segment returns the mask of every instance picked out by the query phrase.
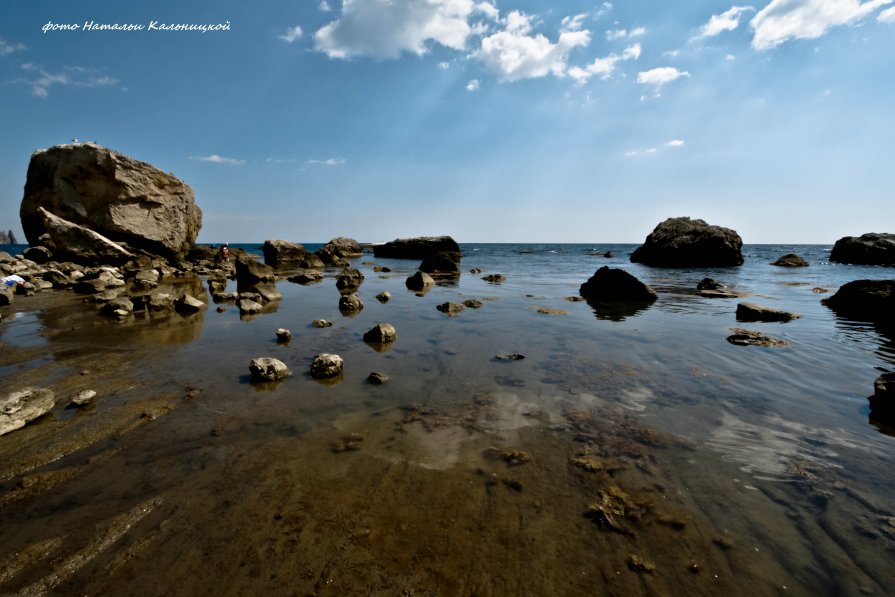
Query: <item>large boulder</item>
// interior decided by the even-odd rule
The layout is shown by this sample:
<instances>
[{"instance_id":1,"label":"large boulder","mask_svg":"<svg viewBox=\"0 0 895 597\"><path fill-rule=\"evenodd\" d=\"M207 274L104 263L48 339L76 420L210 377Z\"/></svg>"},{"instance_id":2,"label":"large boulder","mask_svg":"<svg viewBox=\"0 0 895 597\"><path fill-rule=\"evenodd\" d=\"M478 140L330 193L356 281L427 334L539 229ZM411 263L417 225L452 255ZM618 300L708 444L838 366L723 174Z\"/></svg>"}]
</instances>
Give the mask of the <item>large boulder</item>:
<instances>
[{"instance_id":1,"label":"large boulder","mask_svg":"<svg viewBox=\"0 0 895 597\"><path fill-rule=\"evenodd\" d=\"M835 294L821 301L825 305L842 316L863 321L868 321L886 324L895 324L895 280L857 280L847 283L839 288Z\"/></svg>"},{"instance_id":2,"label":"large boulder","mask_svg":"<svg viewBox=\"0 0 895 597\"><path fill-rule=\"evenodd\" d=\"M259 283L268 282L274 282L276 279L276 275L273 269L269 266L261 263L250 255L246 254L240 254L235 263L235 273L238 289L247 289Z\"/></svg>"},{"instance_id":3,"label":"large boulder","mask_svg":"<svg viewBox=\"0 0 895 597\"><path fill-rule=\"evenodd\" d=\"M668 219L658 225L647 237L643 245L634 251L629 259L633 262L660 267L721 267L742 265L744 261L741 251L742 247L742 239L734 230L708 224L700 219L691 220L688 216Z\"/></svg>"},{"instance_id":4,"label":"large boulder","mask_svg":"<svg viewBox=\"0 0 895 597\"><path fill-rule=\"evenodd\" d=\"M302 245L282 240L266 240L262 248L265 264L272 267L277 267L282 265L299 263L307 259L310 254Z\"/></svg>"},{"instance_id":5,"label":"large boulder","mask_svg":"<svg viewBox=\"0 0 895 597\"><path fill-rule=\"evenodd\" d=\"M895 234L881 233L869 233L858 237L844 237L836 241L830 255L830 261L849 264L895 266Z\"/></svg>"},{"instance_id":6,"label":"large boulder","mask_svg":"<svg viewBox=\"0 0 895 597\"><path fill-rule=\"evenodd\" d=\"M43 208L48 212L72 223L89 229L116 243L126 243L129 247L168 257L183 257L194 244L201 225L201 211L195 203L193 191L181 180L148 164L110 150L94 143L74 143L37 151L31 156L20 212L22 226L29 244L41 244L40 237L49 231L39 209Z\"/></svg>"},{"instance_id":7,"label":"large boulder","mask_svg":"<svg viewBox=\"0 0 895 597\"><path fill-rule=\"evenodd\" d=\"M606 266L597 270L593 276L580 286L580 295L589 301L604 302L654 302L658 296L651 288L640 281L634 276L623 270Z\"/></svg>"},{"instance_id":8,"label":"large boulder","mask_svg":"<svg viewBox=\"0 0 895 597\"><path fill-rule=\"evenodd\" d=\"M798 255L790 253L782 256L770 264L772 265L782 267L806 267L810 265L805 259Z\"/></svg>"},{"instance_id":9,"label":"large boulder","mask_svg":"<svg viewBox=\"0 0 895 597\"><path fill-rule=\"evenodd\" d=\"M337 265L342 264L348 259L354 257L362 256L362 249L357 241L353 239L344 237L338 237L331 240L325 245L314 253L327 265Z\"/></svg>"},{"instance_id":10,"label":"large boulder","mask_svg":"<svg viewBox=\"0 0 895 597\"><path fill-rule=\"evenodd\" d=\"M442 236L438 237L420 237L404 239L398 239L379 245L374 246L374 256L385 258L410 259L425 259L433 257L440 253L445 253L453 257L455 261L459 261L461 254L460 248L454 239L449 236Z\"/></svg>"},{"instance_id":11,"label":"large boulder","mask_svg":"<svg viewBox=\"0 0 895 597\"><path fill-rule=\"evenodd\" d=\"M431 257L423 259L418 269L433 276L448 277L456 277L460 276L460 266L454 254L450 253L439 253Z\"/></svg>"}]
</instances>

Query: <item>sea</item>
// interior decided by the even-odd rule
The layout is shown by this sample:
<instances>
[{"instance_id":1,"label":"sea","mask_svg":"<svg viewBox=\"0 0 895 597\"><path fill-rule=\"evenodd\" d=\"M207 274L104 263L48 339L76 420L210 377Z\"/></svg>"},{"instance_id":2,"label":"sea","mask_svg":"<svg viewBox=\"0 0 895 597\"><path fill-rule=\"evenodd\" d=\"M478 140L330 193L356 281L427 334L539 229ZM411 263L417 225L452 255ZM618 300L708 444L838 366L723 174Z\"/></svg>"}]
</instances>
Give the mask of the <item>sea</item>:
<instances>
[{"instance_id":1,"label":"sea","mask_svg":"<svg viewBox=\"0 0 895 597\"><path fill-rule=\"evenodd\" d=\"M894 278L895 269L830 263L830 245L744 245L744 265L726 268L655 268L629 262L636 244L496 244L462 243L461 275L418 294L405 287L419 262L363 256L350 260L364 275L359 314L340 313L334 268L316 285L277 282L282 298L254 316L241 316L235 305L212 303L203 281L193 289L210 305L199 315L156 321L105 322L80 301L30 311L23 297L0 324L0 342L6 351L33 350L30 360L0 362L0 374L16 380L23 370L90 354L98 361L126 353L133 381L100 398L93 412L57 411L54 425L72 424L122 405L187 387L187 396L140 428L92 443L84 452L98 461L47 496L11 505L0 500L0 541L21 551L60 536L89 546L102 522L150 499L152 513L129 526L129 534L53 590L62 593L147 594L474 595L887 595L895 585L895 427L870 415L868 400L878 375L895 369L895 332L838 316L820 302L850 280ZM611 313L577 299L580 285L603 266L624 269L657 291L654 304ZM263 356L281 359L293 373L283 382L257 385L248 377L250 359ZM792 312L799 317L785 323L739 322L734 312L743 301ZM322 383L307 374L315 355L338 354L345 360L343 376ZM770 347L734 345L726 340L738 327L760 332L785 343ZM392 323L398 339L390 345L368 345L362 335L378 323ZM742 298L699 297L697 284L708 276ZM19 581L0 578L4 590L23 590L45 577L25 567ZM802 256L810 266L784 269L770 264L788 252ZM473 300L478 302L449 317L436 306ZM261 245L230 243L230 247L261 256ZM381 386L367 381L371 371L389 377ZM276 340L280 328L291 330L290 342ZM53 469L80 456L65 452ZM13 492L17 477L6 477L5 487ZM89 310L75 320L72 309Z\"/></svg>"}]
</instances>

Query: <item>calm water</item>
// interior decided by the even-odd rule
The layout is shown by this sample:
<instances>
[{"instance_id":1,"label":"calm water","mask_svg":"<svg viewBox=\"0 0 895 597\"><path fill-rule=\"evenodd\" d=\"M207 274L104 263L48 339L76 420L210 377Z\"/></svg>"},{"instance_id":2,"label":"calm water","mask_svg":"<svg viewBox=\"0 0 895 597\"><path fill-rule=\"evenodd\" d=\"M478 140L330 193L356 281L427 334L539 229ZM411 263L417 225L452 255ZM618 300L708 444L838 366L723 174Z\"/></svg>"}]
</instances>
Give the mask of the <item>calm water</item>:
<instances>
[{"instance_id":1,"label":"calm water","mask_svg":"<svg viewBox=\"0 0 895 597\"><path fill-rule=\"evenodd\" d=\"M363 256L352 261L367 277L358 292L366 307L352 318L340 314L333 270L322 283L309 286L278 282L283 299L255 318L241 318L234 306L193 317L125 324L98 323L92 312L69 326L72 308L29 311L23 298L0 330L2 344L35 353L24 363L38 371L51 353L58 364L83 356L85 342L98 360L126 351L137 372L95 409L195 387L199 392L156 421L129 434L101 466L89 467L56 496L5 509L0 538L19 549L105 519L148 498L159 502L128 547L135 551L123 564L114 549L96 561L93 572L111 571L107 581L71 575L70 590L122 593L155 577L152 594L205 592L228 586L235 595L292 588L297 594L728 594L886 594L895 584L895 478L895 439L868 420L867 398L880 371L895 370L895 338L869 324L840 320L819 302L849 280L892 277L892 269L829 264L829 246L747 245L742 268L654 269L627 261L636 245L463 245L462 275L418 297L403 285L419 263ZM652 306L619 319L567 299L602 265L623 268L654 288L660 297ZM618 489L650 498L643 519L624 508L618 528L587 509ZM291 367L292 377L271 387L248 383L248 361L256 356L275 356ZM739 300L796 312L802 317L787 323L737 323L734 313ZM345 358L344 377L324 385L306 375L313 356L327 351ZM757 330L788 342L785 348L736 347L725 340L735 326ZM384 351L364 344L361 335L379 321L394 324L399 340ZM748 296L742 299L709 299L695 295L696 284L707 275ZM291 549L264 530L268 515L297 524ZM480 299L484 305L449 318L434 308L441 302ZM216 571L211 585L183 585L194 567L211 565ZM805 257L810 268L779 268L768 263L790 251ZM507 466L489 448L526 451L529 462ZM596 472L569 465L583 454L600 456ZM361 450L343 452L339 445L350 432L363 437ZM54 424L86 421L90 415L58 412ZM391 377L382 387L364 381L372 370ZM632 554L655 563L655 571L638 570ZM276 344L275 330L291 329L292 342ZM15 379L23 364L6 361L2 369ZM489 272L507 276L501 285L480 279ZM86 451L105 454L111 447L103 440ZM373 297L385 289L394 297L383 305ZM330 329L311 328L313 319L331 320ZM519 353L526 359L506 362L494 356ZM259 254L261 245L230 245ZM391 268L391 273L374 273L372 263Z\"/></svg>"}]
</instances>

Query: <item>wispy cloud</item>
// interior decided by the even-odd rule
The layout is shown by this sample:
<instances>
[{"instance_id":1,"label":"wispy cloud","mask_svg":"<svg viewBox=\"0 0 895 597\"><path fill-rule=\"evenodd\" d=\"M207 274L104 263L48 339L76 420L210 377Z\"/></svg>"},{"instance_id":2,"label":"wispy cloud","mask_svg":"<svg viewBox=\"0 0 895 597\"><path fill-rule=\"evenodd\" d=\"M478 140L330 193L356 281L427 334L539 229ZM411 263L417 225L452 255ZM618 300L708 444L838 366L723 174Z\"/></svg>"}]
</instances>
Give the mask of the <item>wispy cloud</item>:
<instances>
[{"instance_id":1,"label":"wispy cloud","mask_svg":"<svg viewBox=\"0 0 895 597\"><path fill-rule=\"evenodd\" d=\"M475 91L479 88L480 84L479 80L477 79L473 79L468 82L466 86L466 90L471 92Z\"/></svg>"},{"instance_id":2,"label":"wispy cloud","mask_svg":"<svg viewBox=\"0 0 895 597\"><path fill-rule=\"evenodd\" d=\"M622 154L626 157L647 156L652 156L660 153L660 148L656 147L651 147L644 149L638 149L626 151ZM682 147L685 143L684 140L678 139L674 139L664 143L661 149L673 149Z\"/></svg>"},{"instance_id":3,"label":"wispy cloud","mask_svg":"<svg viewBox=\"0 0 895 597\"><path fill-rule=\"evenodd\" d=\"M551 74L560 77L565 76L568 68L568 57L573 48L590 44L590 32L586 30L567 30L561 32L556 43L551 42L547 37L540 33L534 34L533 17L518 11L513 11L502 21L503 29L482 39L481 47L472 55L483 62L486 68L497 75L502 81L513 81L543 77Z\"/></svg>"},{"instance_id":4,"label":"wispy cloud","mask_svg":"<svg viewBox=\"0 0 895 597\"><path fill-rule=\"evenodd\" d=\"M674 139L665 143L665 146L670 148L674 148L681 147L685 144L685 141L680 139Z\"/></svg>"},{"instance_id":5,"label":"wispy cloud","mask_svg":"<svg viewBox=\"0 0 895 597\"><path fill-rule=\"evenodd\" d=\"M30 88L32 95L43 99L48 97L50 89L55 86L66 86L86 88L113 87L121 87L118 79L107 74L103 70L94 68L77 66L66 66L60 70L52 71L40 65L29 63L24 63L20 67L26 75L7 82L14 84L20 84Z\"/></svg>"},{"instance_id":6,"label":"wispy cloud","mask_svg":"<svg viewBox=\"0 0 895 597\"><path fill-rule=\"evenodd\" d=\"M0 58L5 57L15 52L22 51L26 49L24 45L20 43L10 43L0 37Z\"/></svg>"},{"instance_id":7,"label":"wispy cloud","mask_svg":"<svg viewBox=\"0 0 895 597\"><path fill-rule=\"evenodd\" d=\"M741 15L746 12L754 11L754 7L750 6L733 6L725 12L711 16L708 22L701 28L699 37L711 37L716 36L726 31L730 31L734 30L739 26Z\"/></svg>"},{"instance_id":8,"label":"wispy cloud","mask_svg":"<svg viewBox=\"0 0 895 597\"><path fill-rule=\"evenodd\" d=\"M278 36L281 39L285 41L289 44L291 44L303 37L303 29L297 25L288 29L286 34Z\"/></svg>"},{"instance_id":9,"label":"wispy cloud","mask_svg":"<svg viewBox=\"0 0 895 597\"><path fill-rule=\"evenodd\" d=\"M192 156L188 159L218 164L238 166L242 165L246 162L242 159L223 157L216 154L212 154L208 156Z\"/></svg>"},{"instance_id":10,"label":"wispy cloud","mask_svg":"<svg viewBox=\"0 0 895 597\"><path fill-rule=\"evenodd\" d=\"M641 54L641 48L640 44L634 44L624 50L623 54L611 54L604 58L597 58L591 63L584 67L573 67L569 69L568 74L576 80L579 84L583 84L592 76L597 75L604 79L608 79L612 74L618 62L638 59Z\"/></svg>"},{"instance_id":11,"label":"wispy cloud","mask_svg":"<svg viewBox=\"0 0 895 597\"><path fill-rule=\"evenodd\" d=\"M658 88L666 84L683 77L690 77L690 73L686 71L681 71L674 67L659 67L647 71L643 71L638 73L637 83L642 84L653 85Z\"/></svg>"},{"instance_id":12,"label":"wispy cloud","mask_svg":"<svg viewBox=\"0 0 895 597\"><path fill-rule=\"evenodd\" d=\"M895 7L894 7L881 11L877 18L878 22L889 23L895 23Z\"/></svg>"},{"instance_id":13,"label":"wispy cloud","mask_svg":"<svg viewBox=\"0 0 895 597\"><path fill-rule=\"evenodd\" d=\"M331 167L344 165L348 161L343 158L330 158L325 160L315 159L310 159L305 162L305 165L310 166L324 166Z\"/></svg>"},{"instance_id":14,"label":"wispy cloud","mask_svg":"<svg viewBox=\"0 0 895 597\"><path fill-rule=\"evenodd\" d=\"M606 31L606 40L611 41L629 38L641 37L645 35L647 31L645 27L638 27L631 30L623 29L610 30Z\"/></svg>"},{"instance_id":15,"label":"wispy cloud","mask_svg":"<svg viewBox=\"0 0 895 597\"><path fill-rule=\"evenodd\" d=\"M752 47L758 51L771 49L787 41L795 39L814 39L825 35L830 28L854 23L874 12L881 7L890 4L895 0L869 0L865 2L858 0L773 0L757 13L749 23L754 31Z\"/></svg>"},{"instance_id":16,"label":"wispy cloud","mask_svg":"<svg viewBox=\"0 0 895 597\"><path fill-rule=\"evenodd\" d=\"M332 10L327 0L321 0L321 1L318 7L320 11L325 12L329 12Z\"/></svg>"}]
</instances>

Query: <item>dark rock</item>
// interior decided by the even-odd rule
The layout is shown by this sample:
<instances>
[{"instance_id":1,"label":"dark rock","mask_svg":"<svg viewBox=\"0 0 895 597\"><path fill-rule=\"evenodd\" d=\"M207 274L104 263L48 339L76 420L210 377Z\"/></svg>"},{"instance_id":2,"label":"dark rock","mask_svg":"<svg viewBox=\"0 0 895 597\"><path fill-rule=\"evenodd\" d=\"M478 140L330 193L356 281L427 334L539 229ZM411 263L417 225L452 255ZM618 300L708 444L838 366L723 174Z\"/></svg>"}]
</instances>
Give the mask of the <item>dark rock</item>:
<instances>
[{"instance_id":1,"label":"dark rock","mask_svg":"<svg viewBox=\"0 0 895 597\"><path fill-rule=\"evenodd\" d=\"M49 262L52 258L52 253L47 247L41 246L33 246L24 250L23 257L37 264L43 264Z\"/></svg>"},{"instance_id":2,"label":"dark rock","mask_svg":"<svg viewBox=\"0 0 895 597\"><path fill-rule=\"evenodd\" d=\"M288 367L281 361L275 358L267 357L262 357L251 360L249 368L253 381L267 382L278 381L287 377L290 373Z\"/></svg>"},{"instance_id":3,"label":"dark rock","mask_svg":"<svg viewBox=\"0 0 895 597\"><path fill-rule=\"evenodd\" d=\"M787 342L764 335L760 332L738 328L731 328L732 334L727 337L727 341L735 345L772 347L773 346L785 346Z\"/></svg>"},{"instance_id":4,"label":"dark rock","mask_svg":"<svg viewBox=\"0 0 895 597\"><path fill-rule=\"evenodd\" d=\"M439 253L431 257L424 259L418 269L433 276L446 276L455 277L460 276L460 266L458 262L455 258L455 254Z\"/></svg>"},{"instance_id":5,"label":"dark rock","mask_svg":"<svg viewBox=\"0 0 895 597\"><path fill-rule=\"evenodd\" d=\"M386 303L390 300L392 296L390 292L386 290L381 292L374 297L381 303Z\"/></svg>"},{"instance_id":6,"label":"dark rock","mask_svg":"<svg viewBox=\"0 0 895 597\"><path fill-rule=\"evenodd\" d=\"M698 290L696 294L699 296L706 298L718 298L722 299L739 298L743 296L741 293L722 289L712 290L704 289L706 290Z\"/></svg>"},{"instance_id":7,"label":"dark rock","mask_svg":"<svg viewBox=\"0 0 895 597\"><path fill-rule=\"evenodd\" d=\"M201 225L201 211L196 205L191 188L175 177L150 165L92 143L80 143L57 146L36 152L31 156L20 214L28 243L32 245L42 244L39 239L47 230L45 220L39 213L40 208L74 224L87 228L116 243L122 243L158 255L182 257L192 248Z\"/></svg>"},{"instance_id":8,"label":"dark rock","mask_svg":"<svg viewBox=\"0 0 895 597\"><path fill-rule=\"evenodd\" d=\"M475 299L469 299L463 302L463 304L465 307L473 309L480 309L483 305L482 301Z\"/></svg>"},{"instance_id":9,"label":"dark rock","mask_svg":"<svg viewBox=\"0 0 895 597\"><path fill-rule=\"evenodd\" d=\"M513 353L509 354L497 354L494 358L498 360L506 360L513 361L518 360L522 360L526 357L524 355Z\"/></svg>"},{"instance_id":10,"label":"dark rock","mask_svg":"<svg viewBox=\"0 0 895 597\"><path fill-rule=\"evenodd\" d=\"M55 396L51 390L31 387L11 393L0 399L0 436L21 428L28 423L49 412L55 406Z\"/></svg>"},{"instance_id":11,"label":"dark rock","mask_svg":"<svg viewBox=\"0 0 895 597\"><path fill-rule=\"evenodd\" d=\"M450 316L454 316L466 308L464 304L460 303L449 302L445 302L436 306L436 309L443 313L445 313Z\"/></svg>"},{"instance_id":12,"label":"dark rock","mask_svg":"<svg viewBox=\"0 0 895 597\"><path fill-rule=\"evenodd\" d=\"M353 239L343 237L339 237L331 240L317 251L315 253L325 265L343 265L347 263L347 259L360 256L362 255L362 250L358 242Z\"/></svg>"},{"instance_id":13,"label":"dark rock","mask_svg":"<svg viewBox=\"0 0 895 597\"><path fill-rule=\"evenodd\" d=\"M424 291L435 285L435 281L428 273L418 271L410 277L408 277L405 284L408 289L414 291Z\"/></svg>"},{"instance_id":14,"label":"dark rock","mask_svg":"<svg viewBox=\"0 0 895 597\"><path fill-rule=\"evenodd\" d=\"M496 284L500 284L506 281L506 276L499 274L488 274L490 275L483 276L482 279L489 283Z\"/></svg>"},{"instance_id":15,"label":"dark rock","mask_svg":"<svg viewBox=\"0 0 895 597\"><path fill-rule=\"evenodd\" d=\"M206 308L206 304L191 295L185 293L179 298L175 300L174 306L176 311L180 313L187 314L196 313Z\"/></svg>"},{"instance_id":16,"label":"dark rock","mask_svg":"<svg viewBox=\"0 0 895 597\"><path fill-rule=\"evenodd\" d=\"M364 275L357 268L345 268L337 277L336 282L336 286L340 293L344 294L348 294L356 292L365 279Z\"/></svg>"},{"instance_id":17,"label":"dark rock","mask_svg":"<svg viewBox=\"0 0 895 597\"><path fill-rule=\"evenodd\" d=\"M719 290L723 288L723 285L711 278L703 278L697 285L697 290Z\"/></svg>"},{"instance_id":18,"label":"dark rock","mask_svg":"<svg viewBox=\"0 0 895 597\"><path fill-rule=\"evenodd\" d=\"M321 319L318 319L313 321L311 325L316 328L323 328L332 327L333 323L329 321Z\"/></svg>"},{"instance_id":19,"label":"dark rock","mask_svg":"<svg viewBox=\"0 0 895 597\"><path fill-rule=\"evenodd\" d=\"M272 267L276 267L284 265L297 263L307 259L310 254L302 245L282 240L274 240L265 240L262 249L265 264Z\"/></svg>"},{"instance_id":20,"label":"dark rock","mask_svg":"<svg viewBox=\"0 0 895 597\"><path fill-rule=\"evenodd\" d=\"M871 417L887 423L895 423L895 372L886 372L879 376L874 383L874 394L868 398L871 410Z\"/></svg>"},{"instance_id":21,"label":"dark rock","mask_svg":"<svg viewBox=\"0 0 895 597\"><path fill-rule=\"evenodd\" d=\"M308 270L295 275L288 278L288 281L291 282L303 285L307 285L317 283L323 280L324 276L320 271Z\"/></svg>"},{"instance_id":22,"label":"dark rock","mask_svg":"<svg viewBox=\"0 0 895 597\"><path fill-rule=\"evenodd\" d=\"M668 219L658 225L647 237L644 244L635 250L629 259L633 262L662 267L717 267L742 265L744 260L741 252L742 240L736 232L730 229L708 224L703 220L680 217Z\"/></svg>"},{"instance_id":23,"label":"dark rock","mask_svg":"<svg viewBox=\"0 0 895 597\"><path fill-rule=\"evenodd\" d=\"M738 321L788 322L801 316L790 312L784 311L749 303L738 303L736 311L736 317Z\"/></svg>"},{"instance_id":24,"label":"dark rock","mask_svg":"<svg viewBox=\"0 0 895 597\"><path fill-rule=\"evenodd\" d=\"M277 342L287 342L291 340L292 334L290 330L283 328L278 328L276 331Z\"/></svg>"},{"instance_id":25,"label":"dark rock","mask_svg":"<svg viewBox=\"0 0 895 597\"><path fill-rule=\"evenodd\" d=\"M795 254L787 254L782 256L775 261L771 263L771 265L785 267L806 267L810 265L805 259Z\"/></svg>"},{"instance_id":26,"label":"dark rock","mask_svg":"<svg viewBox=\"0 0 895 597\"><path fill-rule=\"evenodd\" d=\"M848 264L873 265L895 266L895 234L883 233L870 233L857 237L844 237L836 241L830 255L830 261Z\"/></svg>"},{"instance_id":27,"label":"dark rock","mask_svg":"<svg viewBox=\"0 0 895 597\"><path fill-rule=\"evenodd\" d=\"M0 306L10 306L13 302L14 292L13 288L3 285L0 288Z\"/></svg>"},{"instance_id":28,"label":"dark rock","mask_svg":"<svg viewBox=\"0 0 895 597\"><path fill-rule=\"evenodd\" d=\"M603 266L593 276L580 287L580 295L590 301L617 302L651 302L656 300L657 296L652 289L624 270Z\"/></svg>"},{"instance_id":29,"label":"dark rock","mask_svg":"<svg viewBox=\"0 0 895 597\"><path fill-rule=\"evenodd\" d=\"M405 259L427 259L441 253L455 256L455 261L459 261L461 254L459 245L449 235L440 237L422 237L403 239L397 239L374 247L374 253L375 257Z\"/></svg>"},{"instance_id":30,"label":"dark rock","mask_svg":"<svg viewBox=\"0 0 895 597\"><path fill-rule=\"evenodd\" d=\"M390 267L384 266L374 266L373 271L379 273L388 273L392 271Z\"/></svg>"},{"instance_id":31,"label":"dark rock","mask_svg":"<svg viewBox=\"0 0 895 597\"><path fill-rule=\"evenodd\" d=\"M371 372L367 379L368 383L375 385L381 385L385 383L389 380L389 376L383 373L377 372Z\"/></svg>"},{"instance_id":32,"label":"dark rock","mask_svg":"<svg viewBox=\"0 0 895 597\"><path fill-rule=\"evenodd\" d=\"M326 379L336 377L342 374L344 365L343 359L339 355L323 353L315 356L310 368L310 375L316 379Z\"/></svg>"},{"instance_id":33,"label":"dark rock","mask_svg":"<svg viewBox=\"0 0 895 597\"><path fill-rule=\"evenodd\" d=\"M239 292L249 288L261 282L274 282L276 279L275 271L271 267L261 263L248 254L242 254L237 257L235 264L235 274L237 282L237 288Z\"/></svg>"},{"instance_id":34,"label":"dark rock","mask_svg":"<svg viewBox=\"0 0 895 597\"><path fill-rule=\"evenodd\" d=\"M396 341L397 337L396 330L391 324L385 323L380 323L368 331L363 335L363 339L365 342L376 343L388 343Z\"/></svg>"},{"instance_id":35,"label":"dark rock","mask_svg":"<svg viewBox=\"0 0 895 597\"><path fill-rule=\"evenodd\" d=\"M855 280L840 287L834 295L821 301L825 305L841 316L862 321L868 321L887 324L895 324L895 280Z\"/></svg>"}]
</instances>

